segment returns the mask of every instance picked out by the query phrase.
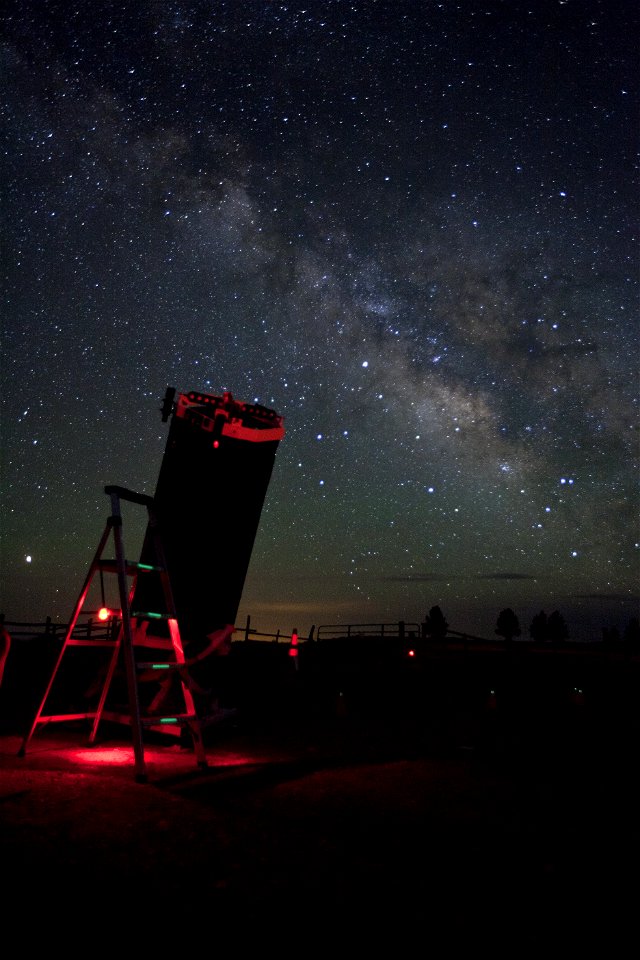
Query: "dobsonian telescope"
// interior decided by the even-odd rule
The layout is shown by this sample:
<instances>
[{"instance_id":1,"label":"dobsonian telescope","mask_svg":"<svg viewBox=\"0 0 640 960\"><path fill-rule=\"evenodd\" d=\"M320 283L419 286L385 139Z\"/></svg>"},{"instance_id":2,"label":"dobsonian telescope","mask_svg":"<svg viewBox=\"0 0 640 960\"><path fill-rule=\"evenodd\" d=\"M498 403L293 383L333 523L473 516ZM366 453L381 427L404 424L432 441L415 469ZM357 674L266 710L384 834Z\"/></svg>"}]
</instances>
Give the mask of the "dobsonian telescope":
<instances>
[{"instance_id":1,"label":"dobsonian telescope","mask_svg":"<svg viewBox=\"0 0 640 960\"><path fill-rule=\"evenodd\" d=\"M169 386L161 409L163 423L172 419L154 497L154 511L164 551L182 640L188 654L198 654L211 634L235 622L261 514L279 443L284 435L283 418L274 411L254 403L237 402L229 391L217 396L199 392L179 393ZM157 609L159 584L153 577L138 579L131 609ZM141 562L152 553L151 536L148 528L142 545Z\"/></svg>"}]
</instances>

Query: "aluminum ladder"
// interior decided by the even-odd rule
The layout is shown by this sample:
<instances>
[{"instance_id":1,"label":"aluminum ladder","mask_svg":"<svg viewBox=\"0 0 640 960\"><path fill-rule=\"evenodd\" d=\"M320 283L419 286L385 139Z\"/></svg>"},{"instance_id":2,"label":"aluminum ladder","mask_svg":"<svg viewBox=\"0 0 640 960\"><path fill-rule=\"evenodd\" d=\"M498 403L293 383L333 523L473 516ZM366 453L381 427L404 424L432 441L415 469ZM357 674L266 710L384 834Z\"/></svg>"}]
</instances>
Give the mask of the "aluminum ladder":
<instances>
[{"instance_id":1,"label":"aluminum ladder","mask_svg":"<svg viewBox=\"0 0 640 960\"><path fill-rule=\"evenodd\" d=\"M23 756L36 729L50 723L86 719L93 721L89 742L95 742L101 719L130 724L132 729L136 781L144 783L147 779L143 730L150 729L166 733L189 729L198 765L204 768L208 766L202 735L202 725L196 710L193 693L194 683L189 673L182 642L169 574L152 498L116 485L109 485L104 488L111 501L111 512L66 630L63 643L36 714L19 750L19 756ZM112 648L97 707L92 711L70 713L44 713L63 659L70 650L77 647ZM93 639L81 637L74 633L95 575L116 574L120 607L120 622L116 636ZM121 505L122 500L146 507L148 516L147 540L153 552L153 563L132 562L125 559ZM144 611L132 610L138 576L159 576L164 604L163 611ZM125 671L128 705L125 712L107 710L107 699L118 664L122 659ZM162 713L152 708L161 706L166 688L176 673L184 708L178 712ZM158 678L160 688L149 709L142 711L139 690L140 681ZM169 637L149 637L141 625L156 621L166 621ZM141 647L157 649L161 654L152 660L142 661L135 654ZM112 535L116 558L106 560L102 554Z\"/></svg>"}]
</instances>

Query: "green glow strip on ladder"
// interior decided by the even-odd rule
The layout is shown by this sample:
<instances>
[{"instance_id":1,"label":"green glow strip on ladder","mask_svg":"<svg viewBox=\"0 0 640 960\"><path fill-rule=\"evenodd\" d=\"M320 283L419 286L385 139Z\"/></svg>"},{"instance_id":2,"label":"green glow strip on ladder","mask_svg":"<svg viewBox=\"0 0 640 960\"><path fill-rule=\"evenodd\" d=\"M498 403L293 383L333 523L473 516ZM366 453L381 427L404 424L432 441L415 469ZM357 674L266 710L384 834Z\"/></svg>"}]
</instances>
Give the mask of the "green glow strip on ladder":
<instances>
[{"instance_id":1,"label":"green glow strip on ladder","mask_svg":"<svg viewBox=\"0 0 640 960\"><path fill-rule=\"evenodd\" d=\"M175 718L161 718L159 722L161 723L159 724L177 724L179 719Z\"/></svg>"},{"instance_id":2,"label":"green glow strip on ladder","mask_svg":"<svg viewBox=\"0 0 640 960\"><path fill-rule=\"evenodd\" d=\"M137 566L138 570L152 571L157 568L152 565L150 565L142 563L138 563Z\"/></svg>"},{"instance_id":3,"label":"green glow strip on ladder","mask_svg":"<svg viewBox=\"0 0 640 960\"><path fill-rule=\"evenodd\" d=\"M170 669L172 665L168 663L157 663L149 665L152 670L159 670Z\"/></svg>"}]
</instances>

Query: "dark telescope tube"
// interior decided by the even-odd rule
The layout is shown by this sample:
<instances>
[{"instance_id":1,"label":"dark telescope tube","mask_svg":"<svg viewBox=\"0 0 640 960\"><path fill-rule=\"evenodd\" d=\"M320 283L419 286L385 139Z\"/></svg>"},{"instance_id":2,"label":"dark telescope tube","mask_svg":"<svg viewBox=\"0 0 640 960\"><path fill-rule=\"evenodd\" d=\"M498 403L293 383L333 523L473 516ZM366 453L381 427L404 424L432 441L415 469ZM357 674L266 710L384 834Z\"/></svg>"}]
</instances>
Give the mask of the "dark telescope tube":
<instances>
[{"instance_id":1,"label":"dark telescope tube","mask_svg":"<svg viewBox=\"0 0 640 960\"><path fill-rule=\"evenodd\" d=\"M259 405L236 401L230 393L217 396L195 392L175 395L169 387L162 410L164 421L173 412L167 442L154 496L155 512L164 550L183 643L191 645L192 653L205 644L209 634L235 622L259 522L279 443L284 435L283 418L274 411ZM154 609L148 605L162 602L159 583L152 578L139 577L131 609L136 610ZM151 560L150 535L147 529L140 562Z\"/></svg>"}]
</instances>

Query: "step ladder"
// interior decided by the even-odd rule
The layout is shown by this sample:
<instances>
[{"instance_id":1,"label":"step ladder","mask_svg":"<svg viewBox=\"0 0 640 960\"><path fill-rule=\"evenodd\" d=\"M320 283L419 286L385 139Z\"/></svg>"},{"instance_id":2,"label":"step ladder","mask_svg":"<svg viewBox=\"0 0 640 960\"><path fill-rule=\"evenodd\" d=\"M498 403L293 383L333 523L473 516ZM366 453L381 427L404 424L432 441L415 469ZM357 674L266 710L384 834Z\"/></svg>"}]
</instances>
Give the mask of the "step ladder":
<instances>
[{"instance_id":1,"label":"step ladder","mask_svg":"<svg viewBox=\"0 0 640 960\"><path fill-rule=\"evenodd\" d=\"M152 498L115 485L109 485L104 488L111 501L111 511L66 631L63 643L33 722L20 747L19 756L24 756L35 730L50 723L85 719L93 721L89 742L95 741L101 719L130 724L132 729L136 781L143 782L147 780L143 730L180 733L186 728L190 733L199 767L208 767L202 736L202 726L194 704L194 683L190 676L181 638L170 580ZM96 709L86 712L45 714L55 680L64 658L73 647L110 648L106 673ZM74 632L94 579L99 574L102 587L104 574L116 574L120 606L120 624L115 636L93 639L80 637ZM146 540L153 563L131 562L125 559L121 505L122 500L146 507L148 516ZM132 611L138 577L154 575L159 578L164 605L163 611ZM117 667L120 662L124 664L128 704L124 711L106 710L107 699ZM155 712L163 700L166 688L175 674L182 707L178 713L163 714ZM151 705L141 709L139 683L156 677L161 686ZM166 623L168 637L148 636L145 626L153 621ZM157 659L141 660L135 654L141 647L159 650ZM103 553L112 535L116 558L104 560Z\"/></svg>"}]
</instances>

